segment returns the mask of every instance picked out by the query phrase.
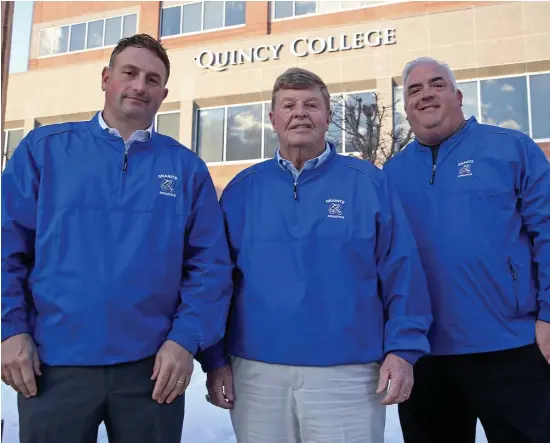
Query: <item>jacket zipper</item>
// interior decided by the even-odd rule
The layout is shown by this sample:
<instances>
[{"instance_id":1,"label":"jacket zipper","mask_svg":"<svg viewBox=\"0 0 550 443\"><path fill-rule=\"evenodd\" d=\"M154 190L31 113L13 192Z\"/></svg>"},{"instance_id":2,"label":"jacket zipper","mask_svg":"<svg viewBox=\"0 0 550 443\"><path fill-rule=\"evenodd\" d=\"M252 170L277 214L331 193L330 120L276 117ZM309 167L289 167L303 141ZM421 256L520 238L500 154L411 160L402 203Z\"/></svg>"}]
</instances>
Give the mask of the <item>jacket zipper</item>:
<instances>
[{"instance_id":1,"label":"jacket zipper","mask_svg":"<svg viewBox=\"0 0 550 443\"><path fill-rule=\"evenodd\" d=\"M432 173L430 181L430 184L433 185L435 180L436 170L436 166L434 162L432 169Z\"/></svg>"},{"instance_id":2,"label":"jacket zipper","mask_svg":"<svg viewBox=\"0 0 550 443\"><path fill-rule=\"evenodd\" d=\"M128 155L126 150L125 150L123 166L122 171L126 171L127 170L128 162Z\"/></svg>"},{"instance_id":3,"label":"jacket zipper","mask_svg":"<svg viewBox=\"0 0 550 443\"><path fill-rule=\"evenodd\" d=\"M430 181L430 185L433 185L435 180L436 172L436 164L437 160L435 152L435 148L436 149L440 148L438 146L436 147L432 146L430 148L432 156L432 172Z\"/></svg>"},{"instance_id":4,"label":"jacket zipper","mask_svg":"<svg viewBox=\"0 0 550 443\"><path fill-rule=\"evenodd\" d=\"M514 267L510 261L508 262L509 266L512 276L515 282L517 279L517 275Z\"/></svg>"},{"instance_id":5,"label":"jacket zipper","mask_svg":"<svg viewBox=\"0 0 550 443\"><path fill-rule=\"evenodd\" d=\"M297 181L294 181L293 188L293 192L294 200L297 200L298 198L297 185Z\"/></svg>"}]
</instances>

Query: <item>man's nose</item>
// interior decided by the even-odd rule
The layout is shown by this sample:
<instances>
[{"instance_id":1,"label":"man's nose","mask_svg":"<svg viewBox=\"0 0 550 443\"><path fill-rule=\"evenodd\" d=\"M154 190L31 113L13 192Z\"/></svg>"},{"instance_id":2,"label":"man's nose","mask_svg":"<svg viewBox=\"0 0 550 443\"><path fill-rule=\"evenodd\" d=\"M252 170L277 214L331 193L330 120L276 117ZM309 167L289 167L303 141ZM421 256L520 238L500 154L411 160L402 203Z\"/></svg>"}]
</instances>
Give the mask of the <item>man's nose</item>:
<instances>
[{"instance_id":1,"label":"man's nose","mask_svg":"<svg viewBox=\"0 0 550 443\"><path fill-rule=\"evenodd\" d=\"M136 93L140 94L140 95L144 93L145 91L146 84L146 80L144 76L137 75L133 80L132 87Z\"/></svg>"},{"instance_id":2,"label":"man's nose","mask_svg":"<svg viewBox=\"0 0 550 443\"><path fill-rule=\"evenodd\" d=\"M306 107L302 104L301 103L297 103L293 110L295 112L293 113L295 117L300 117L305 116L307 115L307 111Z\"/></svg>"},{"instance_id":3,"label":"man's nose","mask_svg":"<svg viewBox=\"0 0 550 443\"><path fill-rule=\"evenodd\" d=\"M426 87L424 87L421 92L421 99L424 100L428 100L434 97L434 92L432 87L428 86Z\"/></svg>"}]
</instances>

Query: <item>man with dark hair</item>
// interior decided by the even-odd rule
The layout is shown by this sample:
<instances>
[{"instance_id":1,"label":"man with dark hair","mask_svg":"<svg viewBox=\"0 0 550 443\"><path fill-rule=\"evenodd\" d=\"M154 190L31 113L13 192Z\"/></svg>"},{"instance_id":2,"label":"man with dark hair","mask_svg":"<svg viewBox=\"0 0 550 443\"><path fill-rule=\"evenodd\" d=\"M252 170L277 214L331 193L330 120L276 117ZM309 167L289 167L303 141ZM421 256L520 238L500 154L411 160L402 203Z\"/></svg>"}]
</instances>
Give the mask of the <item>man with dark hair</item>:
<instances>
[{"instance_id":1,"label":"man with dark hair","mask_svg":"<svg viewBox=\"0 0 550 443\"><path fill-rule=\"evenodd\" d=\"M429 351L426 334L431 321L429 299L423 272L410 229L398 200L388 186L383 172L368 162L336 154L334 146L324 139L331 119L330 101L326 85L317 75L304 69L291 68L277 79L273 88L270 118L279 140L279 148L275 158L246 169L235 177L224 190L221 201L232 257L236 264L235 289L228 326L227 339L204 352L202 363L206 373L209 399L214 405L231 410L232 423L239 443L384 443L385 405L406 401L413 384L413 363Z\"/></svg>"},{"instance_id":2,"label":"man with dark hair","mask_svg":"<svg viewBox=\"0 0 550 443\"><path fill-rule=\"evenodd\" d=\"M174 139L155 132L152 121L168 91L169 60L163 47L152 37L142 34L120 40L102 74L102 88L105 93L105 108L88 122L43 126L28 133L7 164L2 179L2 380L19 392L20 443L95 443L99 424L105 422L110 443L180 443L184 411L184 397L193 369L193 357L222 338L232 289L232 269L222 217L212 180L204 162Z\"/></svg>"}]
</instances>

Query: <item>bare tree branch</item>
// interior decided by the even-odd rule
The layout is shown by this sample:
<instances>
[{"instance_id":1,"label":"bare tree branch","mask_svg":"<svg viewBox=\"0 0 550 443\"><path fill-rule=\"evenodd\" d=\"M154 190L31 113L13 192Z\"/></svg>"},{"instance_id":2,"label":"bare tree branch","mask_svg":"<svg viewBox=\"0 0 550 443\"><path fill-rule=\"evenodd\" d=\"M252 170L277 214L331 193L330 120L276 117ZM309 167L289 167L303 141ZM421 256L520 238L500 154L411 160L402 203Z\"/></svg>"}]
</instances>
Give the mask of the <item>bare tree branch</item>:
<instances>
[{"instance_id":1,"label":"bare tree branch","mask_svg":"<svg viewBox=\"0 0 550 443\"><path fill-rule=\"evenodd\" d=\"M343 133L343 138L340 136L336 143L341 152L355 152L360 154L363 159L379 164L384 164L411 141L413 137L411 128L400 127L385 129L384 124L388 112L395 108L399 101L394 102L392 106L382 105L378 92L366 94L351 94L344 96L333 96L332 101L333 116L332 127Z\"/></svg>"}]
</instances>

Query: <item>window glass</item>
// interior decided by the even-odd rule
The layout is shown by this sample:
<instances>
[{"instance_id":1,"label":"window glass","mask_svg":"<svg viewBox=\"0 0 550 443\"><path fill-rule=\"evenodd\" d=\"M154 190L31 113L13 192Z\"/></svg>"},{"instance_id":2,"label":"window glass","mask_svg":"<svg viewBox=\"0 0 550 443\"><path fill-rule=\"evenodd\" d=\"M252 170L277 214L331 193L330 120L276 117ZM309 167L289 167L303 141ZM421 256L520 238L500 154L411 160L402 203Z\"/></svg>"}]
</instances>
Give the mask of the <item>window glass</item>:
<instances>
[{"instance_id":1,"label":"window glass","mask_svg":"<svg viewBox=\"0 0 550 443\"><path fill-rule=\"evenodd\" d=\"M122 23L122 17L113 17L115 18L110 18L106 20L105 27L105 40L104 42L105 46L113 45L117 44L121 37Z\"/></svg>"},{"instance_id":2,"label":"window glass","mask_svg":"<svg viewBox=\"0 0 550 443\"><path fill-rule=\"evenodd\" d=\"M206 162L219 162L223 160L224 125L225 113L225 108L219 108L199 111L198 140L198 152L201 158Z\"/></svg>"},{"instance_id":3,"label":"window glass","mask_svg":"<svg viewBox=\"0 0 550 443\"><path fill-rule=\"evenodd\" d=\"M202 12L202 3L193 3L191 4L183 5L183 26L182 33L201 32Z\"/></svg>"},{"instance_id":4,"label":"window glass","mask_svg":"<svg viewBox=\"0 0 550 443\"><path fill-rule=\"evenodd\" d=\"M59 54L68 52L69 42L69 32L70 26L59 27L54 29L53 50L53 54Z\"/></svg>"},{"instance_id":5,"label":"window glass","mask_svg":"<svg viewBox=\"0 0 550 443\"><path fill-rule=\"evenodd\" d=\"M203 28L204 30L222 28L223 26L224 2L218 1L204 1L204 19Z\"/></svg>"},{"instance_id":6,"label":"window glass","mask_svg":"<svg viewBox=\"0 0 550 443\"><path fill-rule=\"evenodd\" d=\"M176 6L178 7L164 8L162 9L161 20L161 36L167 36L180 34L181 24L181 6Z\"/></svg>"},{"instance_id":7,"label":"window glass","mask_svg":"<svg viewBox=\"0 0 550 443\"><path fill-rule=\"evenodd\" d=\"M275 1L275 6L274 15L275 19L285 18L288 17L292 17L294 14L294 6L293 1Z\"/></svg>"},{"instance_id":8,"label":"window glass","mask_svg":"<svg viewBox=\"0 0 550 443\"><path fill-rule=\"evenodd\" d=\"M132 36L132 35L136 34L137 26L137 14L132 14L124 16L123 23L123 27L122 36L123 38Z\"/></svg>"},{"instance_id":9,"label":"window glass","mask_svg":"<svg viewBox=\"0 0 550 443\"><path fill-rule=\"evenodd\" d=\"M531 109L532 127L532 137L535 139L550 139L550 72L549 74L531 75L530 80Z\"/></svg>"},{"instance_id":10,"label":"window glass","mask_svg":"<svg viewBox=\"0 0 550 443\"><path fill-rule=\"evenodd\" d=\"M76 24L71 26L70 44L69 51L79 51L85 49L85 44L87 24L85 23Z\"/></svg>"},{"instance_id":11,"label":"window glass","mask_svg":"<svg viewBox=\"0 0 550 443\"><path fill-rule=\"evenodd\" d=\"M262 122L262 104L252 104L254 105L232 106L227 108L227 129L226 152L226 161L261 159L261 154L262 132L263 127Z\"/></svg>"},{"instance_id":12,"label":"window glass","mask_svg":"<svg viewBox=\"0 0 550 443\"><path fill-rule=\"evenodd\" d=\"M264 158L272 158L274 157L279 144L277 136L273 129L271 122L269 118L269 114L271 107L271 102L264 103Z\"/></svg>"},{"instance_id":13,"label":"window glass","mask_svg":"<svg viewBox=\"0 0 550 443\"><path fill-rule=\"evenodd\" d=\"M180 118L180 112L173 112L175 113L159 114L157 117L156 131L160 133L171 137L176 140L179 140Z\"/></svg>"},{"instance_id":14,"label":"window glass","mask_svg":"<svg viewBox=\"0 0 550 443\"><path fill-rule=\"evenodd\" d=\"M40 44L39 55L42 56L51 55L52 51L52 45L54 33L54 27L49 29L41 30L40 35Z\"/></svg>"},{"instance_id":15,"label":"window glass","mask_svg":"<svg viewBox=\"0 0 550 443\"><path fill-rule=\"evenodd\" d=\"M245 1L226 1L225 4L225 26L232 26L245 24Z\"/></svg>"},{"instance_id":16,"label":"window glass","mask_svg":"<svg viewBox=\"0 0 550 443\"><path fill-rule=\"evenodd\" d=\"M103 46L103 34L104 20L100 20L96 21L88 22L87 38L87 49L97 48Z\"/></svg>"}]
</instances>

